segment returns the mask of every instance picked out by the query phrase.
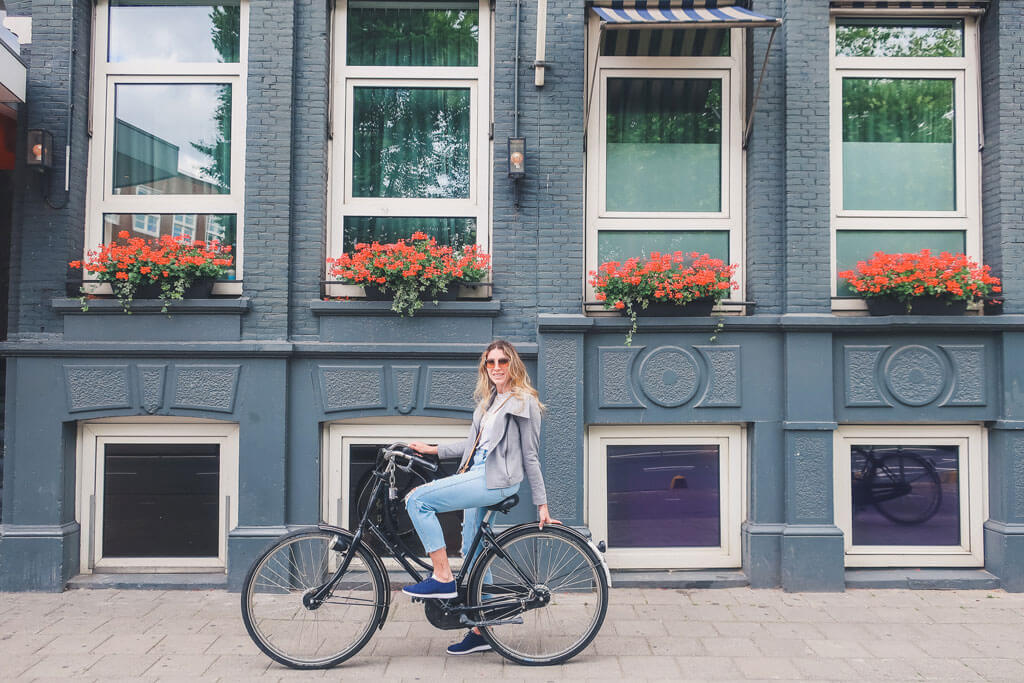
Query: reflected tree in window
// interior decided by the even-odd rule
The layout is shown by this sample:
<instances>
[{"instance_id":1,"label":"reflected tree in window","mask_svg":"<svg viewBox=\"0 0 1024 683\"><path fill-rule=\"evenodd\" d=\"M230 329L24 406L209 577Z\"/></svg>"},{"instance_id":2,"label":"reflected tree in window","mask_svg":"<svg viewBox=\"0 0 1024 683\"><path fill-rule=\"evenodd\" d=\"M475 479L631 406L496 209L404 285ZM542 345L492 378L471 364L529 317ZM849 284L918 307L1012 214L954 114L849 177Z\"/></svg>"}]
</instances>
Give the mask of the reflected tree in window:
<instances>
[{"instance_id":1,"label":"reflected tree in window","mask_svg":"<svg viewBox=\"0 0 1024 683\"><path fill-rule=\"evenodd\" d=\"M191 142L194 149L210 158L211 162L201 168L201 174L223 187L230 188L231 156L230 152L231 142L232 95L230 86L223 86L220 90L214 116L217 134L213 143ZM222 63L237 61L240 41L240 13L238 7L213 6L210 12L210 18L212 26L212 41Z\"/></svg>"}]
</instances>

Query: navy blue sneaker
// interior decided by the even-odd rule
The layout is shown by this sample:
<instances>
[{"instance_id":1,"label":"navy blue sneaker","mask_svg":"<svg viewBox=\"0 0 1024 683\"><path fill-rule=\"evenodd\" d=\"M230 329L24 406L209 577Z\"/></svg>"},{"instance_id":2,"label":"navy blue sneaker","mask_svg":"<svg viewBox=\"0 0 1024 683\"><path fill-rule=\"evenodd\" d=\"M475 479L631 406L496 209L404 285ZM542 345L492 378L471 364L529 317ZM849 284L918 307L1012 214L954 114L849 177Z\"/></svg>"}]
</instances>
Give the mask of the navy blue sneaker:
<instances>
[{"instance_id":1,"label":"navy blue sneaker","mask_svg":"<svg viewBox=\"0 0 1024 683\"><path fill-rule=\"evenodd\" d=\"M454 598L458 596L455 581L445 582L439 581L432 576L431 577L415 585L407 586L402 589L403 593L417 598L426 599L441 599Z\"/></svg>"},{"instance_id":2,"label":"navy blue sneaker","mask_svg":"<svg viewBox=\"0 0 1024 683\"><path fill-rule=\"evenodd\" d=\"M449 655L463 655L478 652L490 651L492 648L482 636L476 633L471 629L461 642L450 645L446 650Z\"/></svg>"}]
</instances>

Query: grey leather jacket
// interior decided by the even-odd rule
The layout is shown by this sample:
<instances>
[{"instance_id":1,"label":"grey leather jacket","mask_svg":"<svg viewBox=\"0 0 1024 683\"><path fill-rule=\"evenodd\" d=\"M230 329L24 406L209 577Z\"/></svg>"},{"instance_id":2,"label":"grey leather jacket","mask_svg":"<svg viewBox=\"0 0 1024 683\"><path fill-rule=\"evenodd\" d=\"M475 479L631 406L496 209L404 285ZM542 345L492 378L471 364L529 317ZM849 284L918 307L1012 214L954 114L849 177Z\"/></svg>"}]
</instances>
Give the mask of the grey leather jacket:
<instances>
[{"instance_id":1,"label":"grey leather jacket","mask_svg":"<svg viewBox=\"0 0 1024 683\"><path fill-rule=\"evenodd\" d=\"M513 395L500 409L494 419L506 421L503 434L494 447L488 454L485 463L485 481L488 489L505 488L522 481L525 475L529 483L534 504L539 506L547 502L546 491L538 456L541 416L539 405L533 397L528 395ZM461 457L459 469L472 457L485 408L478 407L473 416L472 426L468 438L461 442L439 445L438 452L441 458ZM487 407L494 401L493 393Z\"/></svg>"}]
</instances>

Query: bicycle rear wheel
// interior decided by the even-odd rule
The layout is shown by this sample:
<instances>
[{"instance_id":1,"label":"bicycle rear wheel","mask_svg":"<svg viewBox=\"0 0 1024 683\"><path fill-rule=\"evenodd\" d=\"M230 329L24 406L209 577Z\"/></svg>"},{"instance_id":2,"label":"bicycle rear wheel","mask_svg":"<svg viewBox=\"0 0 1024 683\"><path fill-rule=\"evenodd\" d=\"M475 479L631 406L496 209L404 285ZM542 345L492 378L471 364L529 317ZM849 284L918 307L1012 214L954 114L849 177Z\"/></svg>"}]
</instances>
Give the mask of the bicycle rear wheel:
<instances>
[{"instance_id":1,"label":"bicycle rear wheel","mask_svg":"<svg viewBox=\"0 0 1024 683\"><path fill-rule=\"evenodd\" d=\"M332 550L332 544L338 533L320 529L295 532L283 537L253 563L243 584L241 599L242 614L247 631L259 648L275 661L296 669L326 668L338 664L356 654L371 638L383 612L387 598L384 581L376 563L364 548L357 549L346 572L329 596L317 607L306 606L303 597L325 583L334 574L345 553ZM346 548L352 535L340 534Z\"/></svg>"},{"instance_id":2,"label":"bicycle rear wheel","mask_svg":"<svg viewBox=\"0 0 1024 683\"><path fill-rule=\"evenodd\" d=\"M585 649L600 630L607 610L608 582L601 559L586 541L571 531L553 525L542 529L527 527L510 530L497 538L500 551L491 548L479 557L469 583L467 604L483 605L480 616L487 621L522 617L524 624L507 624L481 627L483 636L499 654L512 661L527 665L551 665L566 661ZM498 603L530 599L534 606L524 610L519 607L497 607Z\"/></svg>"},{"instance_id":3,"label":"bicycle rear wheel","mask_svg":"<svg viewBox=\"0 0 1024 683\"><path fill-rule=\"evenodd\" d=\"M941 503L941 481L933 465L923 457L912 453L894 453L883 457L870 474L870 485L873 502L881 514L892 521L901 524L918 524L926 521L936 514Z\"/></svg>"}]
</instances>

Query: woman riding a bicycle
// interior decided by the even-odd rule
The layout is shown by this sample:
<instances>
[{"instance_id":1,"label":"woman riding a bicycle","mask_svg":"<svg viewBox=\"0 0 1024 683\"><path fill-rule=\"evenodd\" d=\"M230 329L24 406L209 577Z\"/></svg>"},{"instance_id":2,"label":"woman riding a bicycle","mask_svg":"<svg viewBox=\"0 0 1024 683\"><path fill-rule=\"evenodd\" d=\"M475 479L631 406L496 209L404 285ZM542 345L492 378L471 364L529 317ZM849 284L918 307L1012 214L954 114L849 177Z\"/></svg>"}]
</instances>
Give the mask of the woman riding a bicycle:
<instances>
[{"instance_id":1,"label":"woman riding a bicycle","mask_svg":"<svg viewBox=\"0 0 1024 683\"><path fill-rule=\"evenodd\" d=\"M541 415L544 407L531 383L525 366L515 348L506 340L494 340L481 356L474 397L477 402L469 435L463 442L434 446L414 441L408 445L419 452L447 458L461 457L458 473L417 487L406 497L406 508L433 567L433 575L421 582L404 588L403 592L419 599L442 599L458 597L457 586L449 562L442 530L436 513L463 510L462 556L465 563L486 506L495 504L516 493L524 476L529 482L533 499L538 508L540 527L560 521L551 518L538 456ZM447 648L448 654L459 655L492 649L474 627L461 642Z\"/></svg>"}]
</instances>

